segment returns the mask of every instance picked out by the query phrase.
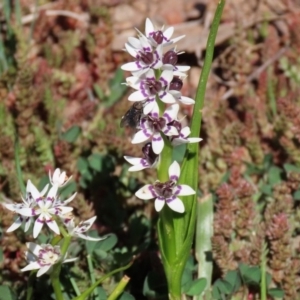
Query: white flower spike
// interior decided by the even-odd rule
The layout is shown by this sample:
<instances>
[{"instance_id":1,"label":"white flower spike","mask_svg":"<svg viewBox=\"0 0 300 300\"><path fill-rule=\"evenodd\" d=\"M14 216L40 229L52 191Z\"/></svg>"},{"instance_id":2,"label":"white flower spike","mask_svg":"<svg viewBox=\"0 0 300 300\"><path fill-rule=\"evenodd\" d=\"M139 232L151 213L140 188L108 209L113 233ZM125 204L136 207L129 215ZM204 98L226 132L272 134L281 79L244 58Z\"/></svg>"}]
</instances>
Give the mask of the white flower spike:
<instances>
[{"instance_id":1,"label":"white flower spike","mask_svg":"<svg viewBox=\"0 0 300 300\"><path fill-rule=\"evenodd\" d=\"M145 200L149 200L155 198L155 202L154 204L156 211L160 212L166 203L174 212L183 213L185 210L183 202L176 196L186 196L195 194L195 192L190 186L186 185L176 185L180 175L180 165L175 161L169 166L169 181L162 183L157 181L153 184L146 185L137 191L135 194L138 198Z\"/></svg>"},{"instance_id":2,"label":"white flower spike","mask_svg":"<svg viewBox=\"0 0 300 300\"><path fill-rule=\"evenodd\" d=\"M26 271L35 270L39 270L37 273L37 277L39 277L47 272L50 273L53 265L61 261L65 263L76 261L78 258L65 259L66 256L64 257L61 256L60 246L53 246L50 244L45 244L39 245L31 242L27 243L28 250L25 254L27 260L29 264L21 270L22 272Z\"/></svg>"}]
</instances>

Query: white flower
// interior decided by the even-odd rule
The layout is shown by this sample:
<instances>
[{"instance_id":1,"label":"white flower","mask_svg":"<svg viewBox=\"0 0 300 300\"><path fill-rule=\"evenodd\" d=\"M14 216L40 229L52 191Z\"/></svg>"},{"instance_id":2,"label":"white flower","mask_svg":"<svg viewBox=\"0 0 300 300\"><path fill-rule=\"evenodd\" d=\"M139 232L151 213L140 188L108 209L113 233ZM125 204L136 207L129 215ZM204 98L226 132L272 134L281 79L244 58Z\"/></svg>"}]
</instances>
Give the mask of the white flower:
<instances>
[{"instance_id":1,"label":"white flower","mask_svg":"<svg viewBox=\"0 0 300 300\"><path fill-rule=\"evenodd\" d=\"M53 185L57 185L58 187L62 187L66 185L72 177L72 176L68 178L66 175L66 172L61 172L59 168L56 168L54 172L51 178L51 173L49 170L49 179L51 184Z\"/></svg>"},{"instance_id":2,"label":"white flower","mask_svg":"<svg viewBox=\"0 0 300 300\"><path fill-rule=\"evenodd\" d=\"M32 196L30 190L30 181L28 180L27 182L25 199L21 196L23 203L3 204L4 208L5 207L11 211L16 212L21 209L25 208L29 208L30 209L37 205L36 204L35 200ZM27 232L30 227L31 224L33 219L32 217L22 217L24 216L18 214L17 218L14 222L7 230L7 232L11 232L17 229L23 224L25 224L24 231L25 232ZM47 191L48 189L48 183L40 193L42 197Z\"/></svg>"},{"instance_id":3,"label":"white flower","mask_svg":"<svg viewBox=\"0 0 300 300\"><path fill-rule=\"evenodd\" d=\"M51 271L53 265L61 261L64 263L72 262L78 259L78 258L65 259L66 255L65 255L64 259L61 255L60 246L54 246L54 247L50 244L44 244L40 245L30 242L26 244L29 250L25 252L26 260L30 263L20 271L27 271L40 269L37 273L37 277L38 277L46 273Z\"/></svg>"},{"instance_id":4,"label":"white flower","mask_svg":"<svg viewBox=\"0 0 300 300\"><path fill-rule=\"evenodd\" d=\"M136 58L136 61L127 63L121 66L121 69L132 72L133 75L138 77L152 68L155 69L159 69L162 65L162 46L159 46L155 49L153 49L145 37L141 37L138 39L134 38L130 38L130 43L126 43L125 46L126 49L129 54Z\"/></svg>"},{"instance_id":5,"label":"white flower","mask_svg":"<svg viewBox=\"0 0 300 300\"><path fill-rule=\"evenodd\" d=\"M99 241L104 239L107 237L101 238L94 238L89 236L85 234L82 234L89 230L91 226L92 226L96 219L96 216L93 217L85 221L82 221L75 227L74 219L65 220L65 222L64 222L67 228L68 232L71 236L76 236L80 238L92 241Z\"/></svg>"},{"instance_id":6,"label":"white flower","mask_svg":"<svg viewBox=\"0 0 300 300\"><path fill-rule=\"evenodd\" d=\"M151 143L147 143L142 147L142 151L145 157L141 158L128 156L124 156L125 160L127 160L130 164L134 165L127 170L129 171L138 171L147 168L154 168L157 164L160 156L154 153L152 148Z\"/></svg>"},{"instance_id":7,"label":"white flower","mask_svg":"<svg viewBox=\"0 0 300 300\"><path fill-rule=\"evenodd\" d=\"M172 121L170 125L175 126L178 132L178 134L179 135L170 137L171 142L173 146L176 146L187 143L196 143L201 141L203 139L201 138L195 138L197 137L192 138L188 138L191 132L190 128L187 126L183 128L181 122L175 120L173 121Z\"/></svg>"},{"instance_id":8,"label":"white flower","mask_svg":"<svg viewBox=\"0 0 300 300\"><path fill-rule=\"evenodd\" d=\"M141 130L138 131L134 136L132 140L133 144L141 143L151 139L152 145L153 150L155 154L160 154L164 146L164 142L161 133L163 133L167 136L179 135L177 129L173 126L168 124L177 118L178 111L180 105L176 104L169 106L161 117L159 115L159 109L158 104L154 101L154 106L152 112L145 116L141 118L140 122L140 126Z\"/></svg>"},{"instance_id":9,"label":"white flower","mask_svg":"<svg viewBox=\"0 0 300 300\"><path fill-rule=\"evenodd\" d=\"M45 222L49 228L57 234L60 234L59 228L54 218L54 216L62 217L65 214L73 210L73 207L66 207L65 205L73 200L76 195L76 193L71 196L70 198L63 202L57 197L57 193L58 187L57 185L52 186L45 198L31 182L29 179L28 184L28 190L36 204L35 207L23 208L16 210L17 213L23 216L29 217L33 217L38 216L35 222L33 230L33 237L36 238L40 232Z\"/></svg>"},{"instance_id":10,"label":"white flower","mask_svg":"<svg viewBox=\"0 0 300 300\"><path fill-rule=\"evenodd\" d=\"M165 203L173 210L179 213L183 213L185 210L183 203L177 196L186 196L195 194L195 192L190 186L186 185L176 185L180 175L180 165L175 161L169 166L169 181L162 183L157 181L153 184L146 185L137 191L135 194L139 199L148 200L154 198L156 199L154 205L157 212L161 211L165 204Z\"/></svg>"},{"instance_id":11,"label":"white flower","mask_svg":"<svg viewBox=\"0 0 300 300\"><path fill-rule=\"evenodd\" d=\"M173 70L167 70L163 71L159 79L156 80L154 70L151 69L144 74L137 79L134 77L128 77L126 80L128 85L137 90L137 91L131 94L128 99L130 101L145 101L143 110L144 114L149 114L153 110L154 104L156 101L156 97L159 97L161 101L165 103L169 103L171 104L177 102L173 95L169 91L169 86L173 78Z\"/></svg>"},{"instance_id":12,"label":"white flower","mask_svg":"<svg viewBox=\"0 0 300 300\"><path fill-rule=\"evenodd\" d=\"M149 18L146 19L145 28L145 35L144 35L138 30L137 30L141 36L146 36L147 40L148 39L152 46L156 47L159 45L167 46L168 45L175 43L181 39L185 37L185 35L180 36L176 38L171 39L171 37L174 31L174 27L169 27L168 29L164 30L163 26L160 30L155 30L153 24Z\"/></svg>"}]
</instances>

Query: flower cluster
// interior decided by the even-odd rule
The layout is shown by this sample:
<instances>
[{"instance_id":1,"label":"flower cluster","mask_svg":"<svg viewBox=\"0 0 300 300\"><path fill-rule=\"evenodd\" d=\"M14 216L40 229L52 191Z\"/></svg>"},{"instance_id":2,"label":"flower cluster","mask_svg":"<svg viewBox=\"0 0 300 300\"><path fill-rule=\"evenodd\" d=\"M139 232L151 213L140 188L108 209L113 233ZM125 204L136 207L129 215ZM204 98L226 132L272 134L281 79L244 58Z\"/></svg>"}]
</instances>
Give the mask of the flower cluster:
<instances>
[{"instance_id":1,"label":"flower cluster","mask_svg":"<svg viewBox=\"0 0 300 300\"><path fill-rule=\"evenodd\" d=\"M194 104L194 100L181 94L181 90L186 74L190 67L177 65L178 57L181 53L176 50L175 43L184 37L171 38L175 28L156 30L148 18L145 25L145 35L138 30L138 38L129 37L124 49L133 57L135 61L124 64L121 68L126 71L130 71L132 75L126 79L126 85L132 87L135 91L129 96L128 100L134 103L131 109L124 116L120 124L132 125L136 131L132 139L133 144L145 143L142 149L143 154L141 158L125 156L126 160L132 165L128 171L136 171L148 168L156 168L160 162L160 156L166 143L170 143L173 147L186 143L195 143L201 140L197 137L189 138L191 132L188 126L183 127L180 120L178 120L179 104L189 105ZM184 212L184 206L182 202L177 196L191 195L196 192L186 185L175 185L181 172L178 162L173 162L169 169L170 181L163 183L157 182L151 185L147 185L136 192L136 196L145 200L155 198L155 207L157 211L161 210L165 203L173 210L179 212ZM173 47L169 50L164 52L167 45Z\"/></svg>"},{"instance_id":2,"label":"flower cluster","mask_svg":"<svg viewBox=\"0 0 300 300\"><path fill-rule=\"evenodd\" d=\"M93 217L88 220L81 222L76 226L74 218L71 213L73 208L67 205L75 198L76 193L64 201L58 196L59 188L64 187L71 178L67 178L66 173L56 169L53 174L49 173L49 179L51 187L47 184L41 192L35 186L29 179L27 182L25 197L22 198L23 203L4 203L3 206L7 209L14 212L17 216L13 224L6 231L11 232L17 229L23 225L24 231L27 232L33 222L33 237L37 238L43 227L45 225L57 235L61 234L60 226L64 226L67 231L69 236L78 237L88 240L97 241L103 239L90 237L84 234L95 222L96 217ZM69 262L77 259L66 259L66 254L61 256L60 245L52 246L51 244L41 245L41 246L34 243L27 243L29 251L26 254L26 258L29 263L22 271L40 269L36 275L39 276L50 271L54 264L60 262Z\"/></svg>"}]
</instances>

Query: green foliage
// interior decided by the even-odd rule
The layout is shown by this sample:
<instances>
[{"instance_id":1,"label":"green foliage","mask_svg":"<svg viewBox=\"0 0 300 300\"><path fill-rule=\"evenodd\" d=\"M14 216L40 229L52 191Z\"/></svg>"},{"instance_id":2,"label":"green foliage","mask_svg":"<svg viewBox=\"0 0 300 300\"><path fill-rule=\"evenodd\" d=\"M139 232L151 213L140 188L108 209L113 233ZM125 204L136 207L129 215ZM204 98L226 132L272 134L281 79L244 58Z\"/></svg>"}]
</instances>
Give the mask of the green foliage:
<instances>
[{"instance_id":1,"label":"green foliage","mask_svg":"<svg viewBox=\"0 0 300 300\"><path fill-rule=\"evenodd\" d=\"M109 88L110 92L107 96L98 84L94 84L93 88L98 98L101 99L102 103L104 104L106 108L113 106L124 94L127 89L126 85L122 84L124 81L124 74L123 70L119 69L115 72L115 73L113 78L109 81Z\"/></svg>"},{"instance_id":2,"label":"green foliage","mask_svg":"<svg viewBox=\"0 0 300 300\"><path fill-rule=\"evenodd\" d=\"M77 139L79 136L81 132L81 130L79 126L73 126L64 133L62 135L62 139L70 143L74 143Z\"/></svg>"},{"instance_id":3,"label":"green foliage","mask_svg":"<svg viewBox=\"0 0 300 300\"><path fill-rule=\"evenodd\" d=\"M0 288L0 300L16 300L17 298L17 297L9 287L4 285L1 285Z\"/></svg>"}]
</instances>

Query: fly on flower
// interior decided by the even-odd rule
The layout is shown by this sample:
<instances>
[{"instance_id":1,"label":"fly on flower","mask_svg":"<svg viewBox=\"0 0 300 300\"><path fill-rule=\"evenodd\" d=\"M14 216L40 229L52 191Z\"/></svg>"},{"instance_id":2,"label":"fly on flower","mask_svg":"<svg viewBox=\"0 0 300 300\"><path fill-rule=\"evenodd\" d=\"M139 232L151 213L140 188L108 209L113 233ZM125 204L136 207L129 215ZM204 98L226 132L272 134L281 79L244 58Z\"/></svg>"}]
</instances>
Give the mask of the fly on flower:
<instances>
[{"instance_id":1,"label":"fly on flower","mask_svg":"<svg viewBox=\"0 0 300 300\"><path fill-rule=\"evenodd\" d=\"M122 118L120 123L120 127L129 127L133 129L137 129L137 127L138 127L143 113L143 109L144 101L142 102L135 102L129 109Z\"/></svg>"}]
</instances>

